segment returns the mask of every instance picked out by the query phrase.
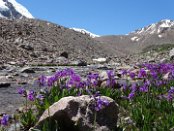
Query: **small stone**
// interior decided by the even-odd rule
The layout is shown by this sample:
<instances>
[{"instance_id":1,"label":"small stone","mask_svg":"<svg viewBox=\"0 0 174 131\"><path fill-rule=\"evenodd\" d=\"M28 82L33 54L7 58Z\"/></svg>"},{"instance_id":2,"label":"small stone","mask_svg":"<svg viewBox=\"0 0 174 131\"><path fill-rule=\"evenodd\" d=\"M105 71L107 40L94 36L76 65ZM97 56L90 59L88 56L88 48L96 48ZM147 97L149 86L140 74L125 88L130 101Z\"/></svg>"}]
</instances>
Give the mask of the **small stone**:
<instances>
[{"instance_id":1,"label":"small stone","mask_svg":"<svg viewBox=\"0 0 174 131\"><path fill-rule=\"evenodd\" d=\"M170 59L171 60L173 60L174 58L174 48L172 49L171 49L169 53Z\"/></svg>"},{"instance_id":2,"label":"small stone","mask_svg":"<svg viewBox=\"0 0 174 131\"><path fill-rule=\"evenodd\" d=\"M83 60L76 60L78 61L73 61L71 64L71 65L76 66L87 66L87 62Z\"/></svg>"},{"instance_id":3,"label":"small stone","mask_svg":"<svg viewBox=\"0 0 174 131\"><path fill-rule=\"evenodd\" d=\"M63 57L68 58L68 53L66 52L62 52L60 55L60 57Z\"/></svg>"}]
</instances>

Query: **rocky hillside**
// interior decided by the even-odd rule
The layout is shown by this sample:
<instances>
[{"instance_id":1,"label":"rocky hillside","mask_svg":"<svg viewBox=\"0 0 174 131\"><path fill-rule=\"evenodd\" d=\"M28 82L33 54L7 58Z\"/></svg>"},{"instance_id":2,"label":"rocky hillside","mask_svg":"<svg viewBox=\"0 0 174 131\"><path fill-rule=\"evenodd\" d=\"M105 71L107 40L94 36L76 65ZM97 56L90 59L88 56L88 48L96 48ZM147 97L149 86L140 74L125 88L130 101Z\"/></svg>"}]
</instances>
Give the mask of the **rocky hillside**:
<instances>
[{"instance_id":1,"label":"rocky hillside","mask_svg":"<svg viewBox=\"0 0 174 131\"><path fill-rule=\"evenodd\" d=\"M105 50L104 45L102 45L97 41L93 39L89 36L61 26L48 22L34 19L30 19L12 20L0 19L0 60L3 61L8 61L16 59L25 60L30 60L30 61L39 59L50 60L54 60L58 57L64 52L68 53L70 59L80 59L91 60L91 58L106 57L110 55L112 55L112 53L107 50Z\"/></svg>"}]
</instances>

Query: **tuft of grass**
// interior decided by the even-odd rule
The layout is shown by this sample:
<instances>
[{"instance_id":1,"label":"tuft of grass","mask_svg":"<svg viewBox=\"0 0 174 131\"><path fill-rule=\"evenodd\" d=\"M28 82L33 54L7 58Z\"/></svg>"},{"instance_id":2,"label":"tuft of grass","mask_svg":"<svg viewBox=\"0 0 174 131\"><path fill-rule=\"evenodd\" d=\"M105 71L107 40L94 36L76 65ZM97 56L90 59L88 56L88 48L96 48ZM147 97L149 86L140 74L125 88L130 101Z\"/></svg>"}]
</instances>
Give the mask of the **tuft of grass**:
<instances>
[{"instance_id":1,"label":"tuft of grass","mask_svg":"<svg viewBox=\"0 0 174 131\"><path fill-rule=\"evenodd\" d=\"M142 50L144 51L141 52L145 53L149 51L160 52L167 51L173 48L174 48L174 44L161 44L159 45L153 45L149 46Z\"/></svg>"}]
</instances>

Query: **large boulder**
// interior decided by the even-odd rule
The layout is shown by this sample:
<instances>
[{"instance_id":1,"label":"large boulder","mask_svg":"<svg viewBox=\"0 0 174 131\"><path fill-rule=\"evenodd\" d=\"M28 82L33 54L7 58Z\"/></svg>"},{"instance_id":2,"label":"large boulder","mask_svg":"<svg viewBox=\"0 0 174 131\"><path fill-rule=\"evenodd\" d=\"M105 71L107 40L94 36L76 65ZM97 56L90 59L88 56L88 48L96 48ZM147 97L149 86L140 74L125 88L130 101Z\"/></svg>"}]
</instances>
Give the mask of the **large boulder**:
<instances>
[{"instance_id":1,"label":"large boulder","mask_svg":"<svg viewBox=\"0 0 174 131\"><path fill-rule=\"evenodd\" d=\"M61 128L62 131L109 131L116 130L117 121L118 117L118 106L113 99L110 98L105 96L101 96L100 99L108 102L107 106L103 106L99 111L96 111L94 107L96 103L94 98L87 95L82 95L84 96L79 96L75 97L71 96L62 98L57 102L50 106L49 111L47 109L40 118L39 122L37 123L35 127L38 128L48 120L56 120Z\"/></svg>"}]
</instances>

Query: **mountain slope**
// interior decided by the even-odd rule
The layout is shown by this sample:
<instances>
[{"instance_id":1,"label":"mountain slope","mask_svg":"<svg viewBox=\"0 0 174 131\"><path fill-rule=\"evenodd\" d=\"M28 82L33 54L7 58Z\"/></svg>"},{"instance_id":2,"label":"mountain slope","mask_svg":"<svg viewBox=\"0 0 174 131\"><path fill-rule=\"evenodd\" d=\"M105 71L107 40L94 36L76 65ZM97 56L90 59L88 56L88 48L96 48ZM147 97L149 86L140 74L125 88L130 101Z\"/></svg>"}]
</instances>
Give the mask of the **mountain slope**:
<instances>
[{"instance_id":1,"label":"mountain slope","mask_svg":"<svg viewBox=\"0 0 174 131\"><path fill-rule=\"evenodd\" d=\"M39 59L45 59L49 60L58 58L62 52L66 52L69 54L69 58L72 59L79 59L92 60L92 58L105 57L109 56L111 54L108 54L104 47L97 41L88 36L62 26L47 22L35 19L8 20L4 19L0 19L0 60L5 60L9 61L15 59L24 59L32 61L32 60Z\"/></svg>"},{"instance_id":2,"label":"mountain slope","mask_svg":"<svg viewBox=\"0 0 174 131\"><path fill-rule=\"evenodd\" d=\"M25 7L18 3L14 0L0 0L0 17L3 18L10 19L14 19L29 18L34 18Z\"/></svg>"},{"instance_id":3,"label":"mountain slope","mask_svg":"<svg viewBox=\"0 0 174 131\"><path fill-rule=\"evenodd\" d=\"M140 52L145 48L152 45L169 44L174 44L174 21L172 20L162 20L158 22L137 30L128 34L129 35L123 35L107 36L103 36L96 38L95 39L103 43L108 43L108 45L109 47L114 49L115 48L118 50L122 50L128 53L136 53Z\"/></svg>"}]
</instances>

